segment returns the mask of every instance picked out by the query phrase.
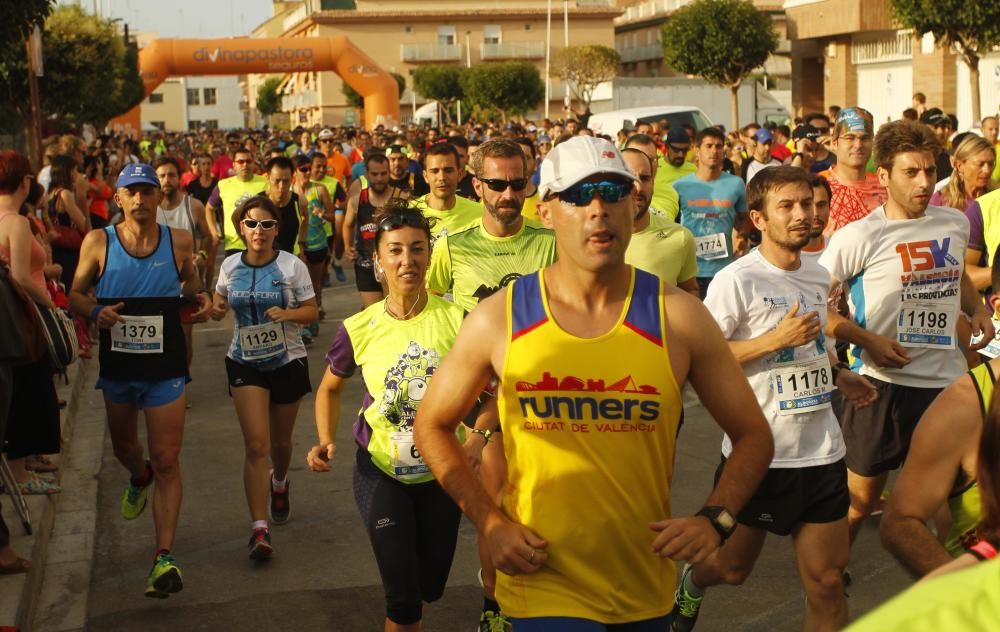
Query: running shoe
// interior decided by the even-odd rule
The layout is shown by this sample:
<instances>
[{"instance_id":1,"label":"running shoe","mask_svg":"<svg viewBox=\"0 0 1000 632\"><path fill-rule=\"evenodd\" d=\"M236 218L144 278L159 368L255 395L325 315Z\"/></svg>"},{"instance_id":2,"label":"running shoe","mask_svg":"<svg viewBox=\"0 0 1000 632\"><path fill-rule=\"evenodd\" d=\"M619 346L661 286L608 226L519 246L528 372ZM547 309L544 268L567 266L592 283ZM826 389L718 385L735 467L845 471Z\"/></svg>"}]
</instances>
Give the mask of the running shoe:
<instances>
[{"instance_id":1,"label":"running shoe","mask_svg":"<svg viewBox=\"0 0 1000 632\"><path fill-rule=\"evenodd\" d=\"M250 559L259 561L267 559L273 554L273 548L271 544L271 536L269 530L265 528L258 528L253 530L251 537L248 544L249 555Z\"/></svg>"},{"instance_id":2,"label":"running shoe","mask_svg":"<svg viewBox=\"0 0 1000 632\"><path fill-rule=\"evenodd\" d=\"M332 266L337 280L342 283L346 282L346 276L342 267L335 264Z\"/></svg>"},{"instance_id":3,"label":"running shoe","mask_svg":"<svg viewBox=\"0 0 1000 632\"><path fill-rule=\"evenodd\" d=\"M153 598L164 599L168 598L170 594L180 592L183 588L183 582L180 570L177 566L171 553L162 551L157 557L148 577L145 592L145 596Z\"/></svg>"},{"instance_id":4,"label":"running shoe","mask_svg":"<svg viewBox=\"0 0 1000 632\"><path fill-rule=\"evenodd\" d=\"M130 481L122 497L121 504L121 512L123 517L127 520L133 520L140 516L146 507L149 487L152 485L154 479L152 469L149 461L146 461L147 481L145 485L138 485L134 484Z\"/></svg>"},{"instance_id":5,"label":"running shoe","mask_svg":"<svg viewBox=\"0 0 1000 632\"><path fill-rule=\"evenodd\" d=\"M279 492L274 487L273 478L269 480L270 490L270 502L269 509L270 519L274 524L281 525L285 524L289 521L290 515L289 490L290 481L286 480L285 489Z\"/></svg>"},{"instance_id":6,"label":"running shoe","mask_svg":"<svg viewBox=\"0 0 1000 632\"><path fill-rule=\"evenodd\" d=\"M324 320L326 315L326 313L323 307L321 306L319 307L318 308L318 317L320 320Z\"/></svg>"},{"instance_id":7,"label":"running shoe","mask_svg":"<svg viewBox=\"0 0 1000 632\"><path fill-rule=\"evenodd\" d=\"M689 594L684 587L685 581L693 571L693 566L685 564L682 574L675 593L675 605L672 613L674 617L670 632L688 632L694 628L704 596L695 597Z\"/></svg>"},{"instance_id":8,"label":"running shoe","mask_svg":"<svg viewBox=\"0 0 1000 632\"><path fill-rule=\"evenodd\" d=\"M318 337L320 328L319 322L312 322L309 326L311 336L314 338Z\"/></svg>"},{"instance_id":9,"label":"running shoe","mask_svg":"<svg viewBox=\"0 0 1000 632\"><path fill-rule=\"evenodd\" d=\"M311 332L311 328L307 325L300 326L300 337L303 343L307 346L313 344L313 337Z\"/></svg>"},{"instance_id":10,"label":"running shoe","mask_svg":"<svg viewBox=\"0 0 1000 632\"><path fill-rule=\"evenodd\" d=\"M478 632L511 632L513 628L511 622L502 612L484 611L481 615Z\"/></svg>"}]
</instances>

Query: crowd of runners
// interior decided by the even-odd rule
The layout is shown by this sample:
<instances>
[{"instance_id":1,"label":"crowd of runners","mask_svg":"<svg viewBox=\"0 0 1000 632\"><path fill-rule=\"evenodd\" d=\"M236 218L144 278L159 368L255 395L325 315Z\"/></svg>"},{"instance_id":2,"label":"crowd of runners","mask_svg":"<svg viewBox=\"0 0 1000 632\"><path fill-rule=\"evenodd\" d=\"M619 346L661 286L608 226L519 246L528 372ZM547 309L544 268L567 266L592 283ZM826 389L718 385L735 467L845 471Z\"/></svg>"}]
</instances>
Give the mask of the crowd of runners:
<instances>
[{"instance_id":1,"label":"crowd of runners","mask_svg":"<svg viewBox=\"0 0 1000 632\"><path fill-rule=\"evenodd\" d=\"M768 535L791 538L805 595L804 630L835 630L847 627L850 545L867 517L880 513L882 545L916 578L945 575L914 587L855 624L859 630L967 630L1000 625L1000 562L991 562L1000 543L1000 404L992 399L1000 358L997 334L1000 222L997 117L961 134L953 118L933 107L878 126L861 106L804 116L787 126L691 129L656 120L601 138L577 122L425 128L330 129L156 134L146 139L61 137L48 146L40 173L19 152L0 151L0 250L13 278L39 303L70 308L86 358L93 333L114 456L128 473L120 513L132 521L151 503L155 533L145 595L162 599L184 588L174 543L183 490L180 463L191 362L222 362L193 345L192 329L209 320L232 322L233 334L224 362L230 395L245 443L243 478L250 521L247 555L258 564L281 550L270 529L291 519L292 432L310 384L309 361L325 363L315 394L316 443L304 458L314 473L351 463L354 496L385 590L385 630L419 630L424 607L445 593L463 515L478 529L483 631L692 631L714 585L741 585L751 574ZM698 401L724 433L712 491L693 517L671 514L671 486L686 402ZM7 445L26 493L59 493L44 471L52 439L12 428ZM3 407L15 411L52 399L51 372L44 365L0 370ZM357 314L327 325L322 289L353 279ZM27 571L0 520L0 573ZM364 385L362 402L345 398L345 382L357 375ZM342 411L348 413L352 444L337 443ZM332 345L318 350L319 326L331 326ZM141 411L148 443L138 440Z\"/></svg>"}]
</instances>

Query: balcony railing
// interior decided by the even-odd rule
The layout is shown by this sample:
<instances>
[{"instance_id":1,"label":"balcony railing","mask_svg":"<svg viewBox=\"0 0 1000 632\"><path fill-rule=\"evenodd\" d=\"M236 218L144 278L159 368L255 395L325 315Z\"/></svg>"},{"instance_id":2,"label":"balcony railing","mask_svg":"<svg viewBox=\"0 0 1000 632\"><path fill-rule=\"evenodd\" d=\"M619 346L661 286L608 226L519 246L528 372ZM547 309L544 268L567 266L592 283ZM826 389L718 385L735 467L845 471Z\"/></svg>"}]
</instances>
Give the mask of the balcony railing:
<instances>
[{"instance_id":1,"label":"balcony railing","mask_svg":"<svg viewBox=\"0 0 1000 632\"><path fill-rule=\"evenodd\" d=\"M401 44L401 61L406 62L427 62L450 61L460 61L462 58L462 46L455 44Z\"/></svg>"},{"instance_id":2,"label":"balcony railing","mask_svg":"<svg viewBox=\"0 0 1000 632\"><path fill-rule=\"evenodd\" d=\"M627 63L648 60L655 60L663 58L663 48L661 44L650 44L650 45L621 49L619 52L622 62Z\"/></svg>"},{"instance_id":3,"label":"balcony railing","mask_svg":"<svg viewBox=\"0 0 1000 632\"><path fill-rule=\"evenodd\" d=\"M281 110L286 112L304 108L315 107L319 105L319 98L318 93L312 90L308 90L283 96L281 102Z\"/></svg>"},{"instance_id":4,"label":"balcony railing","mask_svg":"<svg viewBox=\"0 0 1000 632\"><path fill-rule=\"evenodd\" d=\"M650 18L659 15L670 13L690 3L693 0L647 0L645 1L625 8L624 13L613 21L617 25L625 24Z\"/></svg>"},{"instance_id":5,"label":"balcony railing","mask_svg":"<svg viewBox=\"0 0 1000 632\"><path fill-rule=\"evenodd\" d=\"M541 59L545 57L545 43L540 41L521 41L519 42L485 43L481 44L480 55L481 59L486 60L515 59Z\"/></svg>"}]
</instances>

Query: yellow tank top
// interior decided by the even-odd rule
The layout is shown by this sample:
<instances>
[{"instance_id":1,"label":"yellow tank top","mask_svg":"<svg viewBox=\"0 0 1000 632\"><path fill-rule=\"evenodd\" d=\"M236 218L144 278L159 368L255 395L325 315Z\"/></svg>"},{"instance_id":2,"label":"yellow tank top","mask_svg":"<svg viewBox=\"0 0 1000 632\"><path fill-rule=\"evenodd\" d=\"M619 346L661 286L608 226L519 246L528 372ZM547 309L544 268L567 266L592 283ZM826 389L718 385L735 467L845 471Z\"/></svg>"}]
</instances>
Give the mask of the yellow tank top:
<instances>
[{"instance_id":1,"label":"yellow tank top","mask_svg":"<svg viewBox=\"0 0 1000 632\"><path fill-rule=\"evenodd\" d=\"M945 541L944 546L953 557L957 557L979 542L978 526L981 516L981 506L980 489L975 479L962 489L949 496L947 501L952 517L952 524ZM987 414L992 401L996 378L988 361L969 371L978 395L984 420Z\"/></svg>"},{"instance_id":2,"label":"yellow tank top","mask_svg":"<svg viewBox=\"0 0 1000 632\"><path fill-rule=\"evenodd\" d=\"M507 308L507 348L498 399L509 478L502 501L503 512L548 540L548 562L536 573L514 577L498 573L496 595L506 614L513 617L565 616L587 618L611 625L666 615L673 606L675 564L650 552L654 535L647 523L670 517L675 438L683 402L668 357L661 282L655 276L634 268L631 289L620 319L607 334L584 340L561 330L549 311L542 272L518 278L509 290Z\"/></svg>"}]
</instances>

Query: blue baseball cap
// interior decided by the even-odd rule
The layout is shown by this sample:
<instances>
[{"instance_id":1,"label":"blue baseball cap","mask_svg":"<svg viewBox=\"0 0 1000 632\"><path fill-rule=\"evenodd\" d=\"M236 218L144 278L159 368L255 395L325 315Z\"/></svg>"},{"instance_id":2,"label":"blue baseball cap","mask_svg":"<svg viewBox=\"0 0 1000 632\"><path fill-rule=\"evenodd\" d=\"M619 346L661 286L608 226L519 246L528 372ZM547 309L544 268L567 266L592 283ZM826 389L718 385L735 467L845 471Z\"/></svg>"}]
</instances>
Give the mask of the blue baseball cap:
<instances>
[{"instance_id":1,"label":"blue baseball cap","mask_svg":"<svg viewBox=\"0 0 1000 632\"><path fill-rule=\"evenodd\" d=\"M773 136L770 131L766 128L761 128L755 132L754 136L758 143L765 143L773 141Z\"/></svg>"},{"instance_id":2,"label":"blue baseball cap","mask_svg":"<svg viewBox=\"0 0 1000 632\"><path fill-rule=\"evenodd\" d=\"M160 182L152 166L148 164L140 163L127 165L121 170L116 183L116 188L125 188L134 184L148 184L160 189Z\"/></svg>"}]
</instances>

